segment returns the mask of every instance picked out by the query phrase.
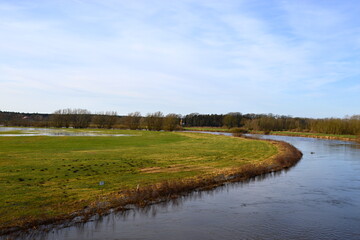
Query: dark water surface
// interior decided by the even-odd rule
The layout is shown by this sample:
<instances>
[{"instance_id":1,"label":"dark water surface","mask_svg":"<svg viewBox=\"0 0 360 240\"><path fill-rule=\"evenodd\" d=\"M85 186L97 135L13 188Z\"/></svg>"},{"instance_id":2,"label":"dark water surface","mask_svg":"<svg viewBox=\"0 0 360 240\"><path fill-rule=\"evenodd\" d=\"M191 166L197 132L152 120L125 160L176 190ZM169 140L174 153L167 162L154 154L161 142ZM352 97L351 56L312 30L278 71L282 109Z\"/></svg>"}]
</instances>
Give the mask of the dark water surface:
<instances>
[{"instance_id":1,"label":"dark water surface","mask_svg":"<svg viewBox=\"0 0 360 240\"><path fill-rule=\"evenodd\" d=\"M274 136L266 136L270 138L289 142L303 152L303 159L294 167L287 171L262 176L245 183L232 183L208 192L196 192L169 203L153 205L145 209L135 209L122 213L113 213L98 220L81 225L51 231L48 235L43 235L42 239L177 239L360 239L360 147L356 143L339 141L296 137Z\"/></svg>"}]
</instances>

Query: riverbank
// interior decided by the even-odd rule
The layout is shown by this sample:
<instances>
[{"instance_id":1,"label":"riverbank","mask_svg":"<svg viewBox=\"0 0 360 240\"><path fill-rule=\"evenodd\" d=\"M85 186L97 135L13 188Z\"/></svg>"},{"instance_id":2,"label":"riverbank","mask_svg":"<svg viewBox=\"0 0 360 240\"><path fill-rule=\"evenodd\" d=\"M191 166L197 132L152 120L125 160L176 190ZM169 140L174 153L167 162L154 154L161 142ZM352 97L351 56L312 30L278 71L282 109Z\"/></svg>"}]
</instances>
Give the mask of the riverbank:
<instances>
[{"instance_id":1,"label":"riverbank","mask_svg":"<svg viewBox=\"0 0 360 240\"><path fill-rule=\"evenodd\" d=\"M333 140L352 141L359 141L359 139L357 136L353 135L340 135L330 134L312 133L293 132L285 132L279 131L275 131L270 133L271 135L288 136L304 137L313 138L324 139Z\"/></svg>"},{"instance_id":2,"label":"riverbank","mask_svg":"<svg viewBox=\"0 0 360 240\"><path fill-rule=\"evenodd\" d=\"M302 137L314 138L323 139L333 140L354 141L359 141L359 137L355 135L342 135L330 134L318 133L302 132L280 131L270 131L269 135L289 136ZM226 132L231 133L232 129L223 128L209 127L188 127L183 129L190 131L198 131L217 132ZM264 134L264 132L260 131L251 131L248 133L255 134Z\"/></svg>"},{"instance_id":3,"label":"riverbank","mask_svg":"<svg viewBox=\"0 0 360 240\"><path fill-rule=\"evenodd\" d=\"M77 221L85 221L93 215L106 213L110 209L122 209L131 203L141 206L157 201L162 201L193 190L215 187L227 181L238 181L269 172L275 171L292 166L301 158L301 153L293 147L284 143L193 133L177 133L130 131L119 131L115 134L130 134L134 136L120 137L10 137L0 138L1 144L7 148L1 150L1 183L4 193L1 197L0 215L2 234L22 229L37 227L43 224L60 223L77 217Z\"/></svg>"}]
</instances>

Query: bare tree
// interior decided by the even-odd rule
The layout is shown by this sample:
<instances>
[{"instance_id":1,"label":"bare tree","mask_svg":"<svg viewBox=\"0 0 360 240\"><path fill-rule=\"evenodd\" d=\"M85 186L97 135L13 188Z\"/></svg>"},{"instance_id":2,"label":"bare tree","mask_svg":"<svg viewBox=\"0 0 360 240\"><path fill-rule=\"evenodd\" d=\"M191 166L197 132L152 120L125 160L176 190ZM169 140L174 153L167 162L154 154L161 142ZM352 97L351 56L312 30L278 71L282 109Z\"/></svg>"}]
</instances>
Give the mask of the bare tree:
<instances>
[{"instance_id":1,"label":"bare tree","mask_svg":"<svg viewBox=\"0 0 360 240\"><path fill-rule=\"evenodd\" d=\"M142 117L140 112L136 111L138 112L133 112L128 114L124 119L123 122L129 129L134 130L139 129L140 127L140 122Z\"/></svg>"},{"instance_id":2,"label":"bare tree","mask_svg":"<svg viewBox=\"0 0 360 240\"><path fill-rule=\"evenodd\" d=\"M164 116L162 112L158 111L159 112L151 113L147 114L146 119L148 129L152 131L158 131L162 130L163 124L163 120Z\"/></svg>"},{"instance_id":3,"label":"bare tree","mask_svg":"<svg viewBox=\"0 0 360 240\"><path fill-rule=\"evenodd\" d=\"M53 128L54 127L60 128L63 127L63 123L62 118L61 110L58 110L56 111L51 115L50 120L52 124Z\"/></svg>"},{"instance_id":4,"label":"bare tree","mask_svg":"<svg viewBox=\"0 0 360 240\"><path fill-rule=\"evenodd\" d=\"M117 113L116 111L108 111L105 113L106 119L105 123L106 121L105 127L109 129L114 127L113 126L117 123L118 118Z\"/></svg>"},{"instance_id":5,"label":"bare tree","mask_svg":"<svg viewBox=\"0 0 360 240\"><path fill-rule=\"evenodd\" d=\"M97 128L107 128L109 129L113 127L116 123L118 119L117 112L113 111L108 111L106 112L100 112L95 114L92 119L93 125L94 123Z\"/></svg>"},{"instance_id":6,"label":"bare tree","mask_svg":"<svg viewBox=\"0 0 360 240\"><path fill-rule=\"evenodd\" d=\"M92 121L94 125L98 128L105 128L106 124L106 117L104 112L99 112L94 115Z\"/></svg>"},{"instance_id":7,"label":"bare tree","mask_svg":"<svg viewBox=\"0 0 360 240\"><path fill-rule=\"evenodd\" d=\"M76 128L86 128L90 125L91 119L91 115L90 111L89 111L85 109L74 109L73 111L72 109L73 123L73 127Z\"/></svg>"},{"instance_id":8,"label":"bare tree","mask_svg":"<svg viewBox=\"0 0 360 240\"><path fill-rule=\"evenodd\" d=\"M71 126L75 128L85 128L89 126L91 119L91 112L85 109L71 109L67 108L69 109L64 109L55 111L52 117L52 120L53 126L58 127L65 127L67 128Z\"/></svg>"},{"instance_id":9,"label":"bare tree","mask_svg":"<svg viewBox=\"0 0 360 240\"><path fill-rule=\"evenodd\" d=\"M181 116L177 114L171 113L166 115L163 121L163 129L167 131L173 131L180 128L180 122Z\"/></svg>"},{"instance_id":10,"label":"bare tree","mask_svg":"<svg viewBox=\"0 0 360 240\"><path fill-rule=\"evenodd\" d=\"M72 111L72 110L68 108L69 109L61 109L54 112L51 117L51 121L53 126L56 127L60 127L58 128L64 127L69 128L73 120Z\"/></svg>"}]
</instances>

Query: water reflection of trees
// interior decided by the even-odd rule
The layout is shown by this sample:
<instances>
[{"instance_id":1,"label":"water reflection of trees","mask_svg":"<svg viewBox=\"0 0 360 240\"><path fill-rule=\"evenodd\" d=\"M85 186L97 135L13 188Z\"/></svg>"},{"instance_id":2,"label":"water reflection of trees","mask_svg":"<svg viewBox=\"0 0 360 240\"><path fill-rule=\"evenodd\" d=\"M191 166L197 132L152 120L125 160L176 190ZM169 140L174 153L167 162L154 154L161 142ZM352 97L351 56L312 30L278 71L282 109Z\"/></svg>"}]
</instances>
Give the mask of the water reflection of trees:
<instances>
[{"instance_id":1,"label":"water reflection of trees","mask_svg":"<svg viewBox=\"0 0 360 240\"><path fill-rule=\"evenodd\" d=\"M271 178L275 178L287 173L290 169L290 168L280 171L264 174L239 182L229 182L217 187L213 188L214 189L199 190L191 192L174 199L169 199L156 203L150 204L144 207L137 207L133 205L131 209L124 211L117 211L113 210L110 215L115 216L117 220L126 221L132 218L134 219L140 217L156 217L158 212L171 211L182 208L185 202L190 201L194 201L199 200L207 196L212 196L226 192L230 190L241 188L252 183L257 182L261 182L267 179ZM100 215L96 221L98 221L102 218Z\"/></svg>"}]
</instances>

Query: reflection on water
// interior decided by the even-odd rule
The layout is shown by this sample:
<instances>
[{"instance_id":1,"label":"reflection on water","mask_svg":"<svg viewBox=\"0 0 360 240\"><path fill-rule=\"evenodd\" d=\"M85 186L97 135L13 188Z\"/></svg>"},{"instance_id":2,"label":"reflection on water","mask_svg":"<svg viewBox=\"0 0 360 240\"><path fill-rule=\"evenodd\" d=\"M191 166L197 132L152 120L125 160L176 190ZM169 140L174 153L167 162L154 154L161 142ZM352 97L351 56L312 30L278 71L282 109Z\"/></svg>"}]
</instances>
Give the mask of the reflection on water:
<instances>
[{"instance_id":1,"label":"reflection on water","mask_svg":"<svg viewBox=\"0 0 360 240\"><path fill-rule=\"evenodd\" d=\"M290 169L286 169L281 171L264 174L252 178L242 182L226 183L224 185L208 190L194 191L174 199L170 199L141 208L134 206L128 206L127 211L120 211L112 210L107 215L97 216L99 215L94 216L86 223L81 222L77 223L69 223L65 225L55 225L50 228L47 226L25 233L17 233L12 236L21 239L68 239L67 230L76 231L77 236L73 239L89 239L89 228L92 231L104 231L104 226L115 226L119 222L129 221L132 222L139 218L155 219L160 214L167 212L181 211L181 210L188 201L200 201L205 197L214 196L220 194L227 194L229 191L244 187L249 184L263 181L270 178L274 178L286 173ZM242 204L242 207L246 207L246 204ZM95 239L104 239L100 237ZM121 238L113 238L116 239L123 239ZM81 237L78 235L84 235Z\"/></svg>"},{"instance_id":2,"label":"reflection on water","mask_svg":"<svg viewBox=\"0 0 360 240\"><path fill-rule=\"evenodd\" d=\"M54 129L46 128L24 128L4 127L0 127L0 132L19 131L20 131L20 133L12 134L0 134L0 137L4 137L23 136L134 136L136 135L124 134L104 134L98 133L94 131L80 132L73 132L65 130Z\"/></svg>"},{"instance_id":3,"label":"reflection on water","mask_svg":"<svg viewBox=\"0 0 360 240\"><path fill-rule=\"evenodd\" d=\"M23 130L22 128L7 127L0 127L0 132L10 131Z\"/></svg>"},{"instance_id":4,"label":"reflection on water","mask_svg":"<svg viewBox=\"0 0 360 240\"><path fill-rule=\"evenodd\" d=\"M172 201L152 205L142 209L133 208L124 212L114 212L106 216L93 218L91 222L61 229L55 229L40 238L45 239L217 239L360 239L360 148L355 143L329 140L296 137L274 136L265 137L289 142L302 151L304 155L302 160L293 168L287 171L263 175L245 182L237 183L230 183L210 191L195 192Z\"/></svg>"}]
</instances>

